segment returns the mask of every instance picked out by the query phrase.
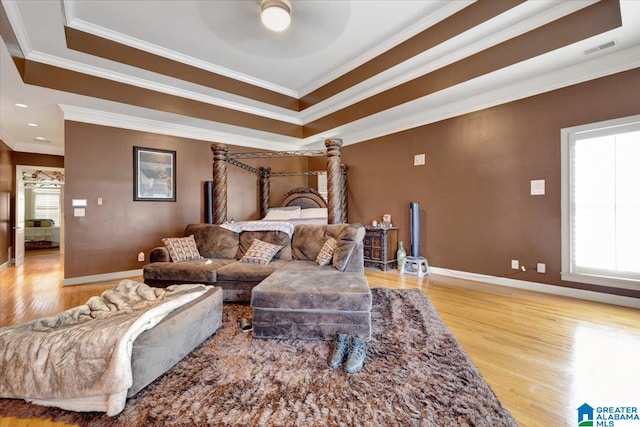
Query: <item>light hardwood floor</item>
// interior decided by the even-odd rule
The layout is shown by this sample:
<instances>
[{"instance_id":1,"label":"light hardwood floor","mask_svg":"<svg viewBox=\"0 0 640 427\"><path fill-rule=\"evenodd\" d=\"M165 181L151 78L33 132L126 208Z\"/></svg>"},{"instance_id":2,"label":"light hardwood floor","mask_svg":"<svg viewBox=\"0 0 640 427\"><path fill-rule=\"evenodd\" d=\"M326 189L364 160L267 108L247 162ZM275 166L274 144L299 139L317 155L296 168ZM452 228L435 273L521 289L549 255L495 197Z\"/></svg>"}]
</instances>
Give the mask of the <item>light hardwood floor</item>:
<instances>
[{"instance_id":1,"label":"light hardwood floor","mask_svg":"<svg viewBox=\"0 0 640 427\"><path fill-rule=\"evenodd\" d=\"M501 287L477 282L434 275L422 279L400 275L395 271L384 272L367 269L366 273L371 287L419 288L429 297L445 322L461 343L502 403L512 414L520 426L577 426L577 407L585 403L595 406L640 406L640 310L578 300ZM36 251L28 253L25 264L19 268L9 267L0 273L0 326L6 326L53 314L83 303L90 297L112 287L116 281L84 285L62 287L62 263L56 252ZM0 413L0 427L10 426L61 425L65 424L45 424L40 420L22 420L3 418Z\"/></svg>"}]
</instances>

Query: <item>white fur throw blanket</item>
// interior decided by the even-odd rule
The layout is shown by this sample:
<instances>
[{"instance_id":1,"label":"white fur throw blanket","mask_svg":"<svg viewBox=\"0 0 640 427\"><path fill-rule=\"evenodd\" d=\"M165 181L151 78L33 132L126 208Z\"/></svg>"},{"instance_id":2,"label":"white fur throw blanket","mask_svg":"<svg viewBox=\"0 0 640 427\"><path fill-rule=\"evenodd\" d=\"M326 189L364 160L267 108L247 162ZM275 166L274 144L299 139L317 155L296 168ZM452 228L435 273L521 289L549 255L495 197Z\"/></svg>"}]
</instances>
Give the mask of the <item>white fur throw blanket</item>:
<instances>
[{"instance_id":1,"label":"white fur throw blanket","mask_svg":"<svg viewBox=\"0 0 640 427\"><path fill-rule=\"evenodd\" d=\"M127 391L133 383L131 361L133 342L143 332L155 326L170 312L205 293L207 289L202 285L174 285L165 289L155 288L129 280L122 280L116 287L88 300L86 304L68 310L58 315L0 329L0 398L21 398L33 403L77 411L102 411L111 416L118 414L124 409Z\"/></svg>"}]
</instances>

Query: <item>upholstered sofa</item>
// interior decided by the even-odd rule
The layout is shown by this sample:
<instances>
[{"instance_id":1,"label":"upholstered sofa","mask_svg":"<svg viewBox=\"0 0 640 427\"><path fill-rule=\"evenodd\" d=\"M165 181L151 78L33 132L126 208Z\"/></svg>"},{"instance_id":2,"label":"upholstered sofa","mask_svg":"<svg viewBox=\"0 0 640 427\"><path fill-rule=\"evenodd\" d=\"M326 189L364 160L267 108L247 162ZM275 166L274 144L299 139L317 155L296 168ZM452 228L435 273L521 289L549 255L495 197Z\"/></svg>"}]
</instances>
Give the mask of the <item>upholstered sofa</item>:
<instances>
[{"instance_id":1,"label":"upholstered sofa","mask_svg":"<svg viewBox=\"0 0 640 427\"><path fill-rule=\"evenodd\" d=\"M206 224L189 224L183 233L185 237L193 235L200 259L173 262L166 247L153 248L149 257L150 263L143 267L144 282L152 286L166 286L179 283L200 283L222 287L225 302L250 302L253 309L253 336L260 338L332 339L338 331L370 340L371 329L370 320L371 294L364 272L363 247L364 227L360 225L341 224L327 225L296 225L290 237L286 232L273 230L233 231L218 225ZM255 239L282 247L270 262L263 264L242 262ZM318 266L316 259L330 237L335 239L336 245L328 265Z\"/></svg>"}]
</instances>

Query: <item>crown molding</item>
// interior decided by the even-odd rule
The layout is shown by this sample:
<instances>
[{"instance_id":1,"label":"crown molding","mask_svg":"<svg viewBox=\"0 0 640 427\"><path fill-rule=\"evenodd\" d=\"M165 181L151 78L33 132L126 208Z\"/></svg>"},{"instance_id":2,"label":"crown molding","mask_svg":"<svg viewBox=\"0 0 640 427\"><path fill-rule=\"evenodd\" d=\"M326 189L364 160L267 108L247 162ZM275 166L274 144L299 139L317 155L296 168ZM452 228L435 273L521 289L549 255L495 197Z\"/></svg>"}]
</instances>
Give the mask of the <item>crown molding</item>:
<instances>
[{"instance_id":1,"label":"crown molding","mask_svg":"<svg viewBox=\"0 0 640 427\"><path fill-rule=\"evenodd\" d=\"M640 45L607 55L599 57L531 78L523 80L472 96L468 96L474 86L482 86L483 80L492 79L499 81L500 73L509 74L511 70L503 69L405 104L328 131L323 134L340 135L345 146L395 133L514 101L640 67Z\"/></svg>"},{"instance_id":2,"label":"crown molding","mask_svg":"<svg viewBox=\"0 0 640 427\"><path fill-rule=\"evenodd\" d=\"M596 2L590 1L563 2L549 9L544 2L528 2L527 9L513 10L508 11L503 14L511 16L511 25L505 28L501 25L497 25L494 20L490 20L438 45L395 66L382 72L371 78L355 85L346 90L302 111L300 117L304 123L309 123L363 100L461 60L575 12Z\"/></svg>"},{"instance_id":3,"label":"crown molding","mask_svg":"<svg viewBox=\"0 0 640 427\"><path fill-rule=\"evenodd\" d=\"M31 53L33 49L25 26L17 5L17 1L0 0L4 8L14 33L22 50L23 55L26 57Z\"/></svg>"},{"instance_id":4,"label":"crown molding","mask_svg":"<svg viewBox=\"0 0 640 427\"><path fill-rule=\"evenodd\" d=\"M211 72L266 89L292 97L299 98L298 92L257 78L186 55L159 46L103 27L80 19L75 16L75 6L67 7L67 3L73 4L76 0L65 0L64 4L63 13L68 26L81 31L147 52Z\"/></svg>"},{"instance_id":5,"label":"crown molding","mask_svg":"<svg viewBox=\"0 0 640 427\"><path fill-rule=\"evenodd\" d=\"M197 101L255 115L298 125L302 125L302 121L297 117L297 113L288 114L284 114L256 107L255 103L252 105L244 104L226 99L207 95L192 91L116 72L95 66L83 64L78 62L37 51L33 51L29 55L27 59L53 66L81 73L138 87L183 98Z\"/></svg>"},{"instance_id":6,"label":"crown molding","mask_svg":"<svg viewBox=\"0 0 640 427\"><path fill-rule=\"evenodd\" d=\"M640 67L640 45L605 56L597 57L587 61L529 79L471 96L467 93L473 93L474 87L480 87L488 79L499 80L499 73L510 73L510 70L501 70L371 116L304 139L291 138L285 143L268 140L272 135L264 133L254 132L255 136L239 134L248 130L239 128L239 133L228 132L147 119L126 115L67 105L60 105L65 119L75 121L214 142L223 142L240 146L267 149L278 151L289 151L292 147L305 148L321 146L324 139L332 137L341 137L345 146L373 139L484 109L617 73Z\"/></svg>"},{"instance_id":7,"label":"crown molding","mask_svg":"<svg viewBox=\"0 0 640 427\"><path fill-rule=\"evenodd\" d=\"M64 120L74 121L98 125L179 137L212 142L222 142L233 145L279 151L286 151L298 146L297 142L291 143L286 143L271 141L266 138L256 137L185 125L143 118L127 115L62 104L58 104L64 115Z\"/></svg>"},{"instance_id":8,"label":"crown molding","mask_svg":"<svg viewBox=\"0 0 640 427\"><path fill-rule=\"evenodd\" d=\"M458 12L476 1L477 0L461 0L451 2L422 19L416 23L408 27L382 42L375 47L349 61L342 66L325 75L320 79L307 85L299 90L300 98L312 92L380 55L441 21Z\"/></svg>"}]
</instances>

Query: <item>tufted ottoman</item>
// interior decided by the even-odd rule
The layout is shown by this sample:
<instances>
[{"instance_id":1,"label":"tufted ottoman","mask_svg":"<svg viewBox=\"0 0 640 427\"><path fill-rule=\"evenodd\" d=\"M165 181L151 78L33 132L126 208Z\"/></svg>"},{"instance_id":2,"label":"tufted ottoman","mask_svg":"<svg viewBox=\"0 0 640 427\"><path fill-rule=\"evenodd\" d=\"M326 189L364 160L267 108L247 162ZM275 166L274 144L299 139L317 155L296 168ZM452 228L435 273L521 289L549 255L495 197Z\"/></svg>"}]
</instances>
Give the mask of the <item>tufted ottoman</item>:
<instances>
[{"instance_id":1,"label":"tufted ottoman","mask_svg":"<svg viewBox=\"0 0 640 427\"><path fill-rule=\"evenodd\" d=\"M293 263L289 263L272 274L253 289L251 299L251 304L253 311L253 337L259 338L309 339L332 340L338 332L371 340L371 313L372 298L366 277L363 273L340 272L330 266L320 267L312 261L301 261Z\"/></svg>"}]
</instances>

